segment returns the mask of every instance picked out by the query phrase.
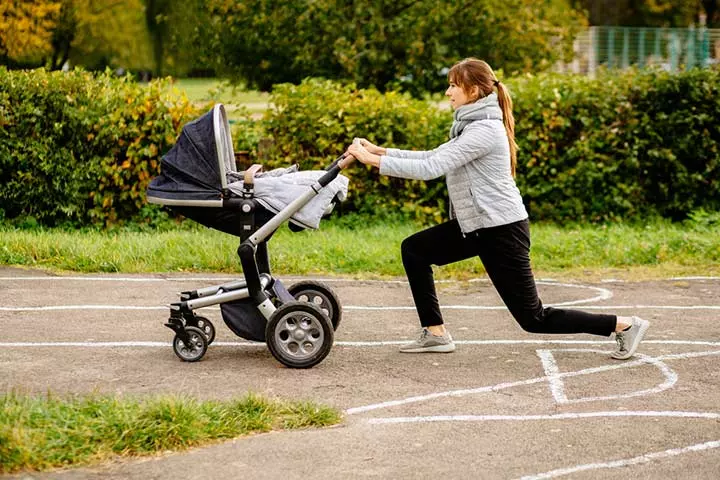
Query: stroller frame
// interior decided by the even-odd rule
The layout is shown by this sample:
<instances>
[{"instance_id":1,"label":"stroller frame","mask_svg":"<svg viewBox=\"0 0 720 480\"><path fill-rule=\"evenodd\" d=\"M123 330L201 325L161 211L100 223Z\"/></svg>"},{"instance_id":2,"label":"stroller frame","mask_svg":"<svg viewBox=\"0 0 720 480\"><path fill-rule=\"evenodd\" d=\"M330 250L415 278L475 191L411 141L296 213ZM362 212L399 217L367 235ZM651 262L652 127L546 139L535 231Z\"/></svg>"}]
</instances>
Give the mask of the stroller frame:
<instances>
[{"instance_id":1,"label":"stroller frame","mask_svg":"<svg viewBox=\"0 0 720 480\"><path fill-rule=\"evenodd\" d=\"M180 293L180 301L170 304L170 317L165 325L175 332L173 347L177 356L186 362L201 360L215 336L215 329L209 319L195 314L195 310L210 306L245 300L251 302L266 321L265 340L273 356L286 366L294 368L309 368L322 361L331 349L335 331L341 318L341 305L336 295L328 286L316 281L303 281L287 289L279 279L273 277L270 272L267 242L277 229L310 201L355 159L341 155L327 168L325 173L303 194L256 229L255 214L261 206L253 197L253 177L263 166L255 164L244 172L242 196L228 190L226 164L234 164L234 155L227 116L223 105L219 104L213 108L213 123L222 190L220 200L183 200L162 198L148 194L148 202L164 205L193 218L188 212L198 212L210 208L221 208L232 213L240 221L239 230L232 230L241 240L237 253L240 258L244 279Z\"/></svg>"}]
</instances>

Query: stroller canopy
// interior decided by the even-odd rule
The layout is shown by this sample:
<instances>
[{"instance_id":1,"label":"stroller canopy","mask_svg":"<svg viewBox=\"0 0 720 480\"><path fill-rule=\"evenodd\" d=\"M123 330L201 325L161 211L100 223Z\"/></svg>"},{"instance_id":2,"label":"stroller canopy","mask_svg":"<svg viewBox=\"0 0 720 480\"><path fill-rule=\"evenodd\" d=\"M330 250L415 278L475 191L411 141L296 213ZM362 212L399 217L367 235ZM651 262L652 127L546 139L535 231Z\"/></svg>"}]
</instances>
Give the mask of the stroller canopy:
<instances>
[{"instance_id":1,"label":"stroller canopy","mask_svg":"<svg viewBox=\"0 0 720 480\"><path fill-rule=\"evenodd\" d=\"M227 188L226 173L234 171L234 155L227 117L223 105L218 104L210 111L201 117L185 125L176 143L161 160L161 174L150 183L147 193L149 202L170 205L220 206L222 189Z\"/></svg>"}]
</instances>

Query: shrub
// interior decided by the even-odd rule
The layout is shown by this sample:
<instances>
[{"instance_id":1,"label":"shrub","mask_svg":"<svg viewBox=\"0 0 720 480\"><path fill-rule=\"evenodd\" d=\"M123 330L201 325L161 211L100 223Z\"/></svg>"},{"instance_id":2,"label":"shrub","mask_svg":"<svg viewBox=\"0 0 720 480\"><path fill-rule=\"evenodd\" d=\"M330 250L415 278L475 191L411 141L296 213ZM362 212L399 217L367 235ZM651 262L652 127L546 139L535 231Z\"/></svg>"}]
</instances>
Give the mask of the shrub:
<instances>
[{"instance_id":1,"label":"shrub","mask_svg":"<svg viewBox=\"0 0 720 480\"><path fill-rule=\"evenodd\" d=\"M0 67L0 198L5 218L30 217L43 224L50 225L62 223L112 223L137 217L144 204L144 191L149 181L159 170L159 158L174 141L181 126L197 114L187 99L171 92L165 81L152 82L147 88L127 78L116 78L108 73L96 75L79 70L69 72L13 71ZM147 215L153 215L149 209L143 209Z\"/></svg>"},{"instance_id":2,"label":"shrub","mask_svg":"<svg viewBox=\"0 0 720 480\"><path fill-rule=\"evenodd\" d=\"M513 82L517 125L516 133L520 149L518 183L534 218L561 220L567 219L596 221L650 215L681 219L697 208L720 209L720 98L719 94L720 70L696 69L689 72L677 74L653 71L607 72L598 79L552 75L522 78Z\"/></svg>"},{"instance_id":3,"label":"shrub","mask_svg":"<svg viewBox=\"0 0 720 480\"><path fill-rule=\"evenodd\" d=\"M438 110L436 106L397 92L381 93L374 89L357 89L354 84L344 85L325 80L309 79L298 85L284 84L275 86L271 100L273 107L265 113L265 133L274 140L274 149L267 153L271 167L299 163L301 169L323 169L342 153L355 137L366 137L376 144L408 149L427 149L435 147L446 140L451 119L449 113ZM401 211L410 217L441 219L445 213L444 183L440 180L431 182L405 180L378 175L377 170L358 163L342 173L352 178L351 195L343 208L361 212L386 213Z\"/></svg>"},{"instance_id":4,"label":"shrub","mask_svg":"<svg viewBox=\"0 0 720 480\"><path fill-rule=\"evenodd\" d=\"M509 80L515 104L516 136L520 148L517 181L532 219L563 221L602 221L658 215L677 220L698 209L720 210L720 115L720 70L697 69L681 74L652 71L608 72L597 78L547 74ZM299 161L301 168L321 168L339 155L355 136L366 136L377 144L409 149L430 149L445 141L451 121L451 112L439 110L435 104L414 100L395 92L380 93L321 80L307 80L298 86L284 84L276 87L271 101L276 106L268 112L260 130L254 123L256 139L264 135L275 139L275 149L264 153L274 167ZM420 182L378 177L377 170L355 166L346 172L352 179L350 209L362 212L404 212L408 217L439 220L447 217L446 196L442 181Z\"/></svg>"}]
</instances>

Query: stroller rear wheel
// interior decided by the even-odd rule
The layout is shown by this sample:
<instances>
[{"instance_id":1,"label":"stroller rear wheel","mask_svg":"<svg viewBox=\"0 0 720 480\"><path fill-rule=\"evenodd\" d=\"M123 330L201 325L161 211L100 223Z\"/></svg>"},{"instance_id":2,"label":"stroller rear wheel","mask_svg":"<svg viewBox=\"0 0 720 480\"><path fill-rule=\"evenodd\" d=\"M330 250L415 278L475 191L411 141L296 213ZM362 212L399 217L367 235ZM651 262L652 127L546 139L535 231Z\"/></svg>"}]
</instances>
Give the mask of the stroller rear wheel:
<instances>
[{"instance_id":1,"label":"stroller rear wheel","mask_svg":"<svg viewBox=\"0 0 720 480\"><path fill-rule=\"evenodd\" d=\"M271 316L266 327L266 340L269 350L276 359L286 366L292 368L310 368L321 362L329 353L333 343L334 333L330 320L326 314L315 304L301 301L290 301L280 306Z\"/></svg>"},{"instance_id":2,"label":"stroller rear wheel","mask_svg":"<svg viewBox=\"0 0 720 480\"><path fill-rule=\"evenodd\" d=\"M201 316L194 316L193 320L188 320L188 325L199 328L206 336L208 345L212 344L215 338L216 332L214 326L208 318Z\"/></svg>"},{"instance_id":3,"label":"stroller rear wheel","mask_svg":"<svg viewBox=\"0 0 720 480\"><path fill-rule=\"evenodd\" d=\"M187 342L180 333L176 334L173 341L173 349L176 355L182 360L188 362L200 361L208 349L208 341L206 335L200 328L192 326L187 326L184 330L187 335Z\"/></svg>"},{"instance_id":4,"label":"stroller rear wheel","mask_svg":"<svg viewBox=\"0 0 720 480\"><path fill-rule=\"evenodd\" d=\"M319 307L331 321L334 330L337 330L342 316L342 308L339 299L333 290L328 286L321 282L310 280L305 280L292 285L288 291L296 300L313 304Z\"/></svg>"}]
</instances>

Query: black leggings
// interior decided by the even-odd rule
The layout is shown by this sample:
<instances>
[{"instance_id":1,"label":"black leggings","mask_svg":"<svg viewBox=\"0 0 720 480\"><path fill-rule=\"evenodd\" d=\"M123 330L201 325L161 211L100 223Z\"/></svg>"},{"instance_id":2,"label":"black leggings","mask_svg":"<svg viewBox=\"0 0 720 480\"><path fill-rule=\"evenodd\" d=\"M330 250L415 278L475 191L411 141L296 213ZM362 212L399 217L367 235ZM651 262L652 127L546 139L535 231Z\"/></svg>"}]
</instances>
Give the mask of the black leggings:
<instances>
[{"instance_id":1,"label":"black leggings","mask_svg":"<svg viewBox=\"0 0 720 480\"><path fill-rule=\"evenodd\" d=\"M479 229L463 236L456 219L419 232L405 239L401 245L402 258L422 327L444 324L436 293L431 265L445 265L476 256L480 258L490 278L509 311L524 330L534 333L550 333L554 334L585 333L608 336L615 330L617 319L616 315L592 314L573 310L544 308L538 294L529 259L530 242L529 221L525 220L496 227Z\"/></svg>"}]
</instances>

